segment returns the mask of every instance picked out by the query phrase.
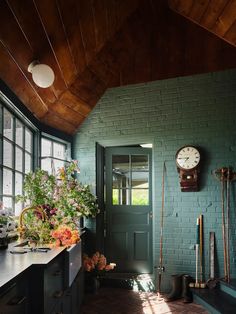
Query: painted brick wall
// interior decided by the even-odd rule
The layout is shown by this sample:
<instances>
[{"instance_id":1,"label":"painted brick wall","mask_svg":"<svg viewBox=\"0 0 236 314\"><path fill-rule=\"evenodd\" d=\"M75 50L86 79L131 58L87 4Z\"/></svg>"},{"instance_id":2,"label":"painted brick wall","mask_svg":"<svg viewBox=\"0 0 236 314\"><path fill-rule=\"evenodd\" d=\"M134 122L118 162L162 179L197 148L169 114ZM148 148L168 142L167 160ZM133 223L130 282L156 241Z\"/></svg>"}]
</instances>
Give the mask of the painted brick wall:
<instances>
[{"instance_id":1,"label":"painted brick wall","mask_svg":"<svg viewBox=\"0 0 236 314\"><path fill-rule=\"evenodd\" d=\"M153 142L153 198L154 220L154 263L158 265L161 197L161 180L163 163L166 159L167 171L165 194L164 240L164 263L166 270L163 276L165 289L169 288L170 274L183 273L194 275L195 265L195 253L194 249L196 224L196 219L200 214L204 214L205 274L207 279L209 274L208 261L209 231L215 231L217 244L218 275L223 276L223 258L221 224L221 209L220 184L213 177L212 170L229 165L236 169L236 70L172 79L111 89L107 91L95 108L74 137L74 157L80 161L81 172L80 180L95 187L95 141L105 146L113 146ZM175 164L175 154L178 149L185 144L195 145L201 149L203 156L201 171L201 191L185 193L180 191L178 176ZM235 207L236 189L234 184L232 188L231 217L231 233L230 237L231 249L231 273L236 277L236 220ZM93 223L89 227L94 228Z\"/></svg>"}]
</instances>

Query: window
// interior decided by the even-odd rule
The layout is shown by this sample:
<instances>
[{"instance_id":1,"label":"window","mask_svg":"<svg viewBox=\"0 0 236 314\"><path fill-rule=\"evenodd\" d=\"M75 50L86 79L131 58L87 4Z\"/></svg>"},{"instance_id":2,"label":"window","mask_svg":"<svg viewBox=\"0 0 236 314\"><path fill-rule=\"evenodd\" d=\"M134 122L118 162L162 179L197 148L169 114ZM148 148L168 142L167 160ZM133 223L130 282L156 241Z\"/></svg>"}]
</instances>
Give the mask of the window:
<instances>
[{"instance_id":1,"label":"window","mask_svg":"<svg viewBox=\"0 0 236 314\"><path fill-rule=\"evenodd\" d=\"M65 163L65 161L70 159L70 144L66 142L59 139L52 137L54 138L44 135L46 136L42 136L41 141L41 169L48 171L51 174L56 174L58 169L59 168L63 167Z\"/></svg>"},{"instance_id":2,"label":"window","mask_svg":"<svg viewBox=\"0 0 236 314\"><path fill-rule=\"evenodd\" d=\"M148 155L113 155L112 158L113 180L112 185L112 205L149 205L149 160Z\"/></svg>"},{"instance_id":3,"label":"window","mask_svg":"<svg viewBox=\"0 0 236 314\"><path fill-rule=\"evenodd\" d=\"M25 174L33 170L34 142L34 137L36 133L36 130L32 128L25 118L24 120L23 116L18 115L16 112L10 110L13 105L5 103L1 96L0 101L0 147L1 145L0 154L0 199L3 203L3 206L11 209L12 214L18 215L22 209L22 203L15 204L15 196L23 193L23 183Z\"/></svg>"}]
</instances>

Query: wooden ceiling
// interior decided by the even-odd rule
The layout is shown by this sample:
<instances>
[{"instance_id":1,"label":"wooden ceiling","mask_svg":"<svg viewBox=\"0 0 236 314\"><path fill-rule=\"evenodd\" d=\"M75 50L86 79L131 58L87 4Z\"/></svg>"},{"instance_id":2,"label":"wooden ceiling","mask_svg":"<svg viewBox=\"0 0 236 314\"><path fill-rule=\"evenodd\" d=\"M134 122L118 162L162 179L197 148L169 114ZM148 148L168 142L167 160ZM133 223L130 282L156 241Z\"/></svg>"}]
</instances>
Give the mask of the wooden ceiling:
<instances>
[{"instance_id":1,"label":"wooden ceiling","mask_svg":"<svg viewBox=\"0 0 236 314\"><path fill-rule=\"evenodd\" d=\"M43 123L69 134L74 134L80 125L88 115L108 87L145 82L179 76L222 70L236 67L236 57L234 23L232 12L232 6L223 13L223 3L235 3L235 1L172 0L168 2L163 0L27 0L0 0L0 77L19 98L32 113ZM31 75L27 70L28 66L34 59L51 66L55 74L55 80L52 87L45 89L39 88L33 83ZM213 27L213 14L215 21L223 15L220 20L229 31L223 32L221 27ZM217 5L217 10L223 14L216 15L213 4ZM222 38L218 38L204 28L207 28ZM188 10L183 8L185 3L190 3ZM204 27L200 27L187 19L190 19ZM228 32L232 33L230 41ZM201 2L201 13L199 6Z\"/></svg>"},{"instance_id":2,"label":"wooden ceiling","mask_svg":"<svg viewBox=\"0 0 236 314\"><path fill-rule=\"evenodd\" d=\"M217 0L213 1L209 0L201 0L197 1L193 0L169 0L169 4L170 8L204 28L218 36L231 44L236 47L236 0Z\"/></svg>"}]
</instances>

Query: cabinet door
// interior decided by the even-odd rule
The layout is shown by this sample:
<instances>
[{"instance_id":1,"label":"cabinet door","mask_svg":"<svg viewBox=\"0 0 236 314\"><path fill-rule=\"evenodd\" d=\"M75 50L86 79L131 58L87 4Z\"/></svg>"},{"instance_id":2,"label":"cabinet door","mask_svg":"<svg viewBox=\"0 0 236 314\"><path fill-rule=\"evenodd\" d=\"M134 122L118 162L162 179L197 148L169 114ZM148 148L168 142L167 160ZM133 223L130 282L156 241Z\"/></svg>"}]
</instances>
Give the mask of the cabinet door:
<instances>
[{"instance_id":1,"label":"cabinet door","mask_svg":"<svg viewBox=\"0 0 236 314\"><path fill-rule=\"evenodd\" d=\"M55 258L51 264L45 269L44 278L44 305L45 313L50 313L51 310L55 307L57 303L60 303L63 298L63 284L64 268L63 257L64 256L60 255L59 256Z\"/></svg>"},{"instance_id":2,"label":"cabinet door","mask_svg":"<svg viewBox=\"0 0 236 314\"><path fill-rule=\"evenodd\" d=\"M24 314L28 313L27 308L27 300L28 302L27 298L26 291L22 290L20 291L19 287L16 281L16 283L7 288L7 289L0 298L0 314Z\"/></svg>"}]
</instances>

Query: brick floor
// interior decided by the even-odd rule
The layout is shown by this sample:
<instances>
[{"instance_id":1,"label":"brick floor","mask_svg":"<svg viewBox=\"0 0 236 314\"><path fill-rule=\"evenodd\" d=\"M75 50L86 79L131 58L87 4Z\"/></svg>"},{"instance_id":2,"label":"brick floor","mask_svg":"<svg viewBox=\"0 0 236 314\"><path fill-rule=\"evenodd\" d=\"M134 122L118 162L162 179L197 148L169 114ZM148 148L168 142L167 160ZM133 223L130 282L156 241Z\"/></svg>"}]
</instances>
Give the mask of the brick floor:
<instances>
[{"instance_id":1,"label":"brick floor","mask_svg":"<svg viewBox=\"0 0 236 314\"><path fill-rule=\"evenodd\" d=\"M167 303L163 300L158 299L157 295L155 293L145 292L135 292L135 291L117 288L107 288L101 287L96 294L86 294L82 308L81 314L157 314L177 313L190 314L199 313L204 314L209 313L199 305L194 303L184 304L182 300Z\"/></svg>"}]
</instances>

